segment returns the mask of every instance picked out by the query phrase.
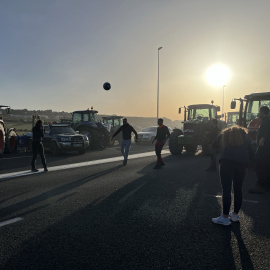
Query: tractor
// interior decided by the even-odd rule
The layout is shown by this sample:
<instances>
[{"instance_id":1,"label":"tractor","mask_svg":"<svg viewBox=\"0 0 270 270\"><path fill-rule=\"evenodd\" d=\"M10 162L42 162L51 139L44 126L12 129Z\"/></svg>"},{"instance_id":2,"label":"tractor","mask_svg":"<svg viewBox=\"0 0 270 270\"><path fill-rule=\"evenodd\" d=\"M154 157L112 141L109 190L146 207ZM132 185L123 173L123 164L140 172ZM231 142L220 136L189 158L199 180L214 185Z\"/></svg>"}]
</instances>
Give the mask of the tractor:
<instances>
[{"instance_id":1,"label":"tractor","mask_svg":"<svg viewBox=\"0 0 270 270\"><path fill-rule=\"evenodd\" d=\"M110 136L109 132L104 125L100 122L98 120L97 114L98 112L91 107L91 110L75 111L72 114L72 120L71 127L75 130L79 132L81 134L88 136L90 144L89 145L90 148L94 148L103 149L107 146L110 145Z\"/></svg>"},{"instance_id":2,"label":"tractor","mask_svg":"<svg viewBox=\"0 0 270 270\"><path fill-rule=\"evenodd\" d=\"M220 107L218 106L207 104L199 104L195 105L191 105L183 108L185 109L184 113L183 132L179 129L174 129L170 137L169 144L169 148L172 155L180 155L184 147L187 152L195 153L199 144L202 148L203 154L209 155L210 151L209 147L209 143L207 139L207 134L210 127L210 121L213 119L218 119L218 126L220 130L224 129L226 126L226 121L220 120L221 116L216 113L220 111ZM179 108L179 113L181 113L181 108Z\"/></svg>"},{"instance_id":3,"label":"tractor","mask_svg":"<svg viewBox=\"0 0 270 270\"><path fill-rule=\"evenodd\" d=\"M123 125L123 118L122 116L118 116L115 115L111 116L106 116L102 117L102 120L104 125L107 129L109 131L110 137L116 132L119 127ZM115 143L115 141L119 141L117 142L120 143L122 138L121 133L120 133L110 141L110 145L113 146Z\"/></svg>"},{"instance_id":4,"label":"tractor","mask_svg":"<svg viewBox=\"0 0 270 270\"><path fill-rule=\"evenodd\" d=\"M237 125L239 122L239 113L237 112L227 112L227 118L226 120L228 128L230 126Z\"/></svg>"},{"instance_id":5,"label":"tractor","mask_svg":"<svg viewBox=\"0 0 270 270\"><path fill-rule=\"evenodd\" d=\"M254 152L257 147L256 139L257 135L257 132L261 124L261 119L257 117L260 107L264 106L268 106L270 109L270 92L264 92L260 93L254 93L247 95L244 96L244 99L240 98L238 99L234 99L231 103L231 109L235 109L236 107L236 101L240 101L240 106L238 114L239 116L239 125L244 127L248 129L248 135L251 140L254 150Z\"/></svg>"},{"instance_id":6,"label":"tractor","mask_svg":"<svg viewBox=\"0 0 270 270\"><path fill-rule=\"evenodd\" d=\"M4 117L0 116L0 156L1 156L5 153L7 153L16 152L17 148L17 134L14 128L6 128L4 124L3 118ZM10 113L10 106L0 105L0 109L5 109L4 110L7 115L8 114ZM2 114L2 110L1 111Z\"/></svg>"}]
</instances>

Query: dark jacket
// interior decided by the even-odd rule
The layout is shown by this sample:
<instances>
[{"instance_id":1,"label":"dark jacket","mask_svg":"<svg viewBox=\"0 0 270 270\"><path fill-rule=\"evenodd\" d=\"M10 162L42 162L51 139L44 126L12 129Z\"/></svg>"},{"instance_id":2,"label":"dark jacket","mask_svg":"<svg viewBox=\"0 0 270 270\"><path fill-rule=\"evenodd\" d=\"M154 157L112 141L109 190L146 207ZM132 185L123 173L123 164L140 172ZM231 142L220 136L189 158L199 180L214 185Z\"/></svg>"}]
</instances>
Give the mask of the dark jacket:
<instances>
[{"instance_id":1,"label":"dark jacket","mask_svg":"<svg viewBox=\"0 0 270 270\"><path fill-rule=\"evenodd\" d=\"M43 127L41 130L40 127L34 126L32 129L33 138L33 142L41 142L43 137L44 137L44 131Z\"/></svg>"},{"instance_id":2,"label":"dark jacket","mask_svg":"<svg viewBox=\"0 0 270 270\"><path fill-rule=\"evenodd\" d=\"M133 132L135 135L137 140L138 136L137 133L133 127L127 123L128 124L123 125L114 133L112 137L114 137L119 133L122 131L122 136L123 140L130 140L131 138L131 133Z\"/></svg>"},{"instance_id":3,"label":"dark jacket","mask_svg":"<svg viewBox=\"0 0 270 270\"><path fill-rule=\"evenodd\" d=\"M164 141L170 137L170 133L168 127L164 125L160 128L159 126L157 129L157 133L154 139L154 140L156 139L158 141Z\"/></svg>"},{"instance_id":4,"label":"dark jacket","mask_svg":"<svg viewBox=\"0 0 270 270\"><path fill-rule=\"evenodd\" d=\"M268 117L264 117L263 119L262 117L262 122L257 134L257 145L259 145L259 142L262 137L265 139L264 146L262 146L270 150L270 118Z\"/></svg>"},{"instance_id":5,"label":"dark jacket","mask_svg":"<svg viewBox=\"0 0 270 270\"><path fill-rule=\"evenodd\" d=\"M244 135L243 138L243 145L236 147L238 146L232 146L224 148L221 153L219 160L219 162L222 160L230 160L244 165L249 166L250 162L253 158L254 154L253 150L251 146L251 142L247 135Z\"/></svg>"}]
</instances>

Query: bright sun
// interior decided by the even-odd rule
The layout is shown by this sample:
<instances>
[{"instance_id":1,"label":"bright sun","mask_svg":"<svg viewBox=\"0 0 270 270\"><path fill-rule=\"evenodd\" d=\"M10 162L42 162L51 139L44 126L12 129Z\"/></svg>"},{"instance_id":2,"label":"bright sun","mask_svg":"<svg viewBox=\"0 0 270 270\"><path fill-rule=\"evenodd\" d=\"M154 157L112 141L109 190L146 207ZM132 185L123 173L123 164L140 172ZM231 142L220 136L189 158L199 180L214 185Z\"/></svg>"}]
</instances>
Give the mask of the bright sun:
<instances>
[{"instance_id":1,"label":"bright sun","mask_svg":"<svg viewBox=\"0 0 270 270\"><path fill-rule=\"evenodd\" d=\"M213 85L214 86L222 86L226 84L229 81L230 77L230 72L228 68L222 65L214 65L207 70L206 74L206 78L209 84Z\"/></svg>"}]
</instances>

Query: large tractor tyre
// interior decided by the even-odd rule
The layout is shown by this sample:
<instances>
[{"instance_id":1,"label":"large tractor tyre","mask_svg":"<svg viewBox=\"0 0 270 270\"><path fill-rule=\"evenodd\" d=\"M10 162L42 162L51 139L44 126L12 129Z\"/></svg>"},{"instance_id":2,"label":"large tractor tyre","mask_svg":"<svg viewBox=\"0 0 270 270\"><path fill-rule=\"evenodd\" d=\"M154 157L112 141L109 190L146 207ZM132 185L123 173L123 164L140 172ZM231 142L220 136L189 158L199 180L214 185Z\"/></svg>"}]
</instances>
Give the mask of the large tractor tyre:
<instances>
[{"instance_id":1,"label":"large tractor tyre","mask_svg":"<svg viewBox=\"0 0 270 270\"><path fill-rule=\"evenodd\" d=\"M110 135L109 131L108 130L104 128L105 129L102 129L100 130L104 137L105 145L106 146L113 146L113 144L111 144Z\"/></svg>"},{"instance_id":2,"label":"large tractor tyre","mask_svg":"<svg viewBox=\"0 0 270 270\"><path fill-rule=\"evenodd\" d=\"M10 129L7 134L5 142L6 145L5 150L6 153L13 153L17 151L17 133L14 131L16 130Z\"/></svg>"},{"instance_id":3,"label":"large tractor tyre","mask_svg":"<svg viewBox=\"0 0 270 270\"><path fill-rule=\"evenodd\" d=\"M180 130L175 130L170 134L169 143L169 149L172 155L180 155L183 149L183 145L178 145L178 136L182 135L184 133Z\"/></svg>"},{"instance_id":4,"label":"large tractor tyre","mask_svg":"<svg viewBox=\"0 0 270 270\"><path fill-rule=\"evenodd\" d=\"M185 150L190 153L195 153L197 149L198 145L184 145Z\"/></svg>"},{"instance_id":5,"label":"large tractor tyre","mask_svg":"<svg viewBox=\"0 0 270 270\"><path fill-rule=\"evenodd\" d=\"M94 148L94 137L95 137L94 133L93 128L89 127L82 127L78 129L79 133L88 137L89 143L88 149L89 148Z\"/></svg>"},{"instance_id":6,"label":"large tractor tyre","mask_svg":"<svg viewBox=\"0 0 270 270\"><path fill-rule=\"evenodd\" d=\"M0 155L1 157L4 153L5 147L5 131L3 126L0 122Z\"/></svg>"},{"instance_id":7,"label":"large tractor tyre","mask_svg":"<svg viewBox=\"0 0 270 270\"><path fill-rule=\"evenodd\" d=\"M78 130L80 134L85 135L88 137L89 141L89 148L92 149L99 149L103 150L105 148L105 144L104 135L100 130L96 129L86 126L87 127L82 127L79 129Z\"/></svg>"},{"instance_id":8,"label":"large tractor tyre","mask_svg":"<svg viewBox=\"0 0 270 270\"><path fill-rule=\"evenodd\" d=\"M50 150L53 156L54 155L55 156L60 154L61 152L56 143L57 142L52 142L50 146Z\"/></svg>"}]
</instances>

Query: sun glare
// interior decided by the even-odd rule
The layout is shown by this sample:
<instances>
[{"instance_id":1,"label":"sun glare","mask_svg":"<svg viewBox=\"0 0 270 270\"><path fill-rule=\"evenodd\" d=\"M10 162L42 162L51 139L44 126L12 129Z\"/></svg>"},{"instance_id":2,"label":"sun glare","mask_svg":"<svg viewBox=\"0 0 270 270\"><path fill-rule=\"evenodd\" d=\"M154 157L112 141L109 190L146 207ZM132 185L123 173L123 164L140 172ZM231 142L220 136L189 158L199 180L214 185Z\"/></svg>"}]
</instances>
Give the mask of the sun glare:
<instances>
[{"instance_id":1,"label":"sun glare","mask_svg":"<svg viewBox=\"0 0 270 270\"><path fill-rule=\"evenodd\" d=\"M206 78L208 83L214 86L222 86L226 84L229 81L230 77L230 72L228 68L222 65L214 65L207 70L206 74Z\"/></svg>"}]
</instances>

